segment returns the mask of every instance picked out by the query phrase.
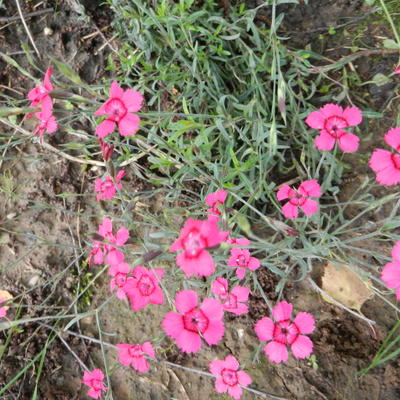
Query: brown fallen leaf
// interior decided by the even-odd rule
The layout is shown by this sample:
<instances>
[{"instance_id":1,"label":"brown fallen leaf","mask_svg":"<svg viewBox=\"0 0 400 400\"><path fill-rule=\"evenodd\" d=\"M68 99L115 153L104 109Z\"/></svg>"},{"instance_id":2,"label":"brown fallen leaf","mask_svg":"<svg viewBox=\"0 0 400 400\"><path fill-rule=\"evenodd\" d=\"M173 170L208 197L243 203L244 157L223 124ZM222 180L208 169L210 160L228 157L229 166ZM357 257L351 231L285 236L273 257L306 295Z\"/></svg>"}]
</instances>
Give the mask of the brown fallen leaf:
<instances>
[{"instance_id":1,"label":"brown fallen leaf","mask_svg":"<svg viewBox=\"0 0 400 400\"><path fill-rule=\"evenodd\" d=\"M340 263L336 264L329 262L324 269L324 274L322 278L322 289L335 300L347 307L355 310L361 313L360 310L364 302L373 297L374 295L370 281L361 279L359 275L352 269L348 266ZM324 299L329 302L325 297Z\"/></svg>"}]
</instances>

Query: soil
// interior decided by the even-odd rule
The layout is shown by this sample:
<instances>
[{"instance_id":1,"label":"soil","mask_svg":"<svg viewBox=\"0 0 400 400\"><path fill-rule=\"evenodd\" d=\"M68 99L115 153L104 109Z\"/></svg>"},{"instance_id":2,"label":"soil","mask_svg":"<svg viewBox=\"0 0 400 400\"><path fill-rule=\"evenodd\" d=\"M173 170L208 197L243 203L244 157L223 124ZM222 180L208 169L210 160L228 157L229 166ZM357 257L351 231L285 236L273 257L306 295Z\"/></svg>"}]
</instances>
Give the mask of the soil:
<instances>
[{"instance_id":1,"label":"soil","mask_svg":"<svg viewBox=\"0 0 400 400\"><path fill-rule=\"evenodd\" d=\"M80 253L82 248L87 248L105 211L92 196L93 181L98 175L98 166L82 171L81 166L62 159L33 143L23 141L10 147L1 162L1 183L0 214L4 222L0 224L0 289L10 291L19 307L10 310L10 320L18 315L33 317L66 311L87 270ZM311 336L314 344L314 362L298 360L291 357L285 365L268 363L252 330L256 321L270 313L261 296L254 293L250 300L250 314L239 317L226 317L227 327L222 344L217 347L205 347L196 355L182 355L173 343L163 340L157 354L161 359L207 372L210 361L233 353L253 379L252 388L287 399L312 400L394 400L400 398L400 361L395 359L359 378L356 373L368 365L396 319L394 311L388 304L376 297L366 302L361 310L364 316L377 322L374 327L322 299L306 281L286 285L281 297L293 303L295 310L306 310L316 316L317 328ZM149 374L141 374L121 366L117 360L115 349L106 347L103 355L98 345L65 332L62 340L56 338L47 351L40 380L38 399L87 399L86 388L81 383L83 373L72 352L91 369L108 362L114 399L172 399L195 400L228 398L217 394L210 378L160 363L153 363ZM40 53L66 62L88 83L98 82L106 73L104 69L108 55L120 44L113 41L110 25L113 15L110 9L100 1L67 0L63 1L20 1L24 15L48 8L54 10L27 19L28 26ZM392 37L387 23L374 14L360 20L368 10L361 0L316 0L297 6L290 4L279 6L278 11L287 14L281 29L283 34L293 38L287 43L294 48L303 48L307 46L333 60L349 55L354 44L352 34L362 26L362 42L368 46L379 47L381 37ZM103 308L98 321L89 316L70 329L77 334L98 338L100 325L104 341L110 343L141 343L159 335L162 318L169 309L167 305L146 308L146 312L133 313L126 303L113 299ZM0 389L43 350L51 331L39 323L27 323L7 338L7 330L0 332L0 354L6 343L10 342L0 360ZM394 125L399 104L398 86L391 82L380 87L371 84L357 89L357 95L366 107L383 113L385 118L365 129L375 132L362 142L362 151L368 152L382 144L382 132ZM0 2L0 51L16 58L21 66L37 76L20 46L20 41L28 42L26 33L20 21L5 22L2 18L17 15L14 2ZM0 58L0 93L23 99L33 83ZM398 55L382 53L377 63L373 57L360 57L352 64L364 83L378 73L390 74L396 64ZM27 368L16 385L11 386L2 399L31 399L36 383L36 368ZM365 163L353 165L347 157L352 169L343 185L343 197L350 196L356 182L371 174ZM256 275L271 302L278 301L276 286L279 280L267 269L259 269ZM89 293L90 309L99 305L109 294L108 281L102 278ZM149 188L148 183L140 181L129 169L124 185L133 191ZM353 19L357 22L338 29L335 35L326 34L329 28ZM162 211L162 198L153 198L150 206L155 213ZM380 248L366 241L362 246L389 254L389 245ZM319 283L324 265L318 265L313 272L313 278ZM258 18L260 24L268 23L270 15L262 9ZM385 208L366 216L363 221L384 215ZM230 1L222 1L222 5L228 18ZM242 399L255 399L257 395L245 392ZM376 261L367 257L362 260L378 268ZM60 192L74 195L67 198L59 197ZM12 135L12 131L2 127L4 133ZM249 7L261 2L249 1ZM60 138L51 138L55 146ZM131 243L131 251L139 250ZM358 211L352 209L349 218Z\"/></svg>"}]
</instances>

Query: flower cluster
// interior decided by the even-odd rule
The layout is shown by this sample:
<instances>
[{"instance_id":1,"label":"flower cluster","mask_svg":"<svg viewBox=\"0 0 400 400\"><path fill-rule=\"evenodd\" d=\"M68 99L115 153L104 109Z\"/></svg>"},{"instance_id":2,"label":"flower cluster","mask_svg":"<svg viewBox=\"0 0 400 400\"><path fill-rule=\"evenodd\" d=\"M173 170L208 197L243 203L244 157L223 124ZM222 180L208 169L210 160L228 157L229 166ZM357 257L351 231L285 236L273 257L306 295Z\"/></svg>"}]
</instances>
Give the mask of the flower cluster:
<instances>
[{"instance_id":1,"label":"flower cluster","mask_svg":"<svg viewBox=\"0 0 400 400\"><path fill-rule=\"evenodd\" d=\"M35 86L28 94L28 98L31 102L30 107L36 107L40 106L40 111L35 112L34 115L39 121L39 124L33 134L39 134L40 139L40 143L42 143L44 133L54 133L58 128L56 120L53 114L53 102L50 93L53 89L50 79L53 72L51 68L48 68L45 74L43 85ZM30 114L27 116L31 116Z\"/></svg>"}]
</instances>

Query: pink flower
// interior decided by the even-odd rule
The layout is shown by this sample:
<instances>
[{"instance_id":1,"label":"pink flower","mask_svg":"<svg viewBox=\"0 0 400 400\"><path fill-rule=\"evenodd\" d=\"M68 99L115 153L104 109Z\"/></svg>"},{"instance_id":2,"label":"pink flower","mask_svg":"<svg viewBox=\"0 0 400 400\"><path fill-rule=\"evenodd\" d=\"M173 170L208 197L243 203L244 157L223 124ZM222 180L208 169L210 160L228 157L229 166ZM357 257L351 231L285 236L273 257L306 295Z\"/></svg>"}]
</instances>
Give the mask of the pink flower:
<instances>
[{"instance_id":1,"label":"pink flower","mask_svg":"<svg viewBox=\"0 0 400 400\"><path fill-rule=\"evenodd\" d=\"M45 74L44 81L43 85L35 87L28 93L28 99L31 100L31 107L35 107L43 101L46 97L50 99L51 102L50 96L47 94L53 90L53 87L50 80L53 70L50 68L48 68Z\"/></svg>"},{"instance_id":2,"label":"pink flower","mask_svg":"<svg viewBox=\"0 0 400 400\"><path fill-rule=\"evenodd\" d=\"M114 150L114 146L112 145L110 145L105 142L103 142L103 140L99 138L98 141L100 145L103 159L106 161L110 160L113 152Z\"/></svg>"},{"instance_id":3,"label":"pink flower","mask_svg":"<svg viewBox=\"0 0 400 400\"><path fill-rule=\"evenodd\" d=\"M2 318L6 317L7 313L7 311L6 307L0 307L0 318ZM4 299L0 298L0 304L6 301L8 300L6 299Z\"/></svg>"},{"instance_id":4,"label":"pink flower","mask_svg":"<svg viewBox=\"0 0 400 400\"><path fill-rule=\"evenodd\" d=\"M245 372L239 369L240 365L234 356L230 355L223 360L214 360L209 365L210 372L216 377L215 388L218 393L228 393L232 397L237 400L242 396L242 389L240 386L246 387L252 383L251 377Z\"/></svg>"},{"instance_id":5,"label":"pink flower","mask_svg":"<svg viewBox=\"0 0 400 400\"><path fill-rule=\"evenodd\" d=\"M165 315L162 325L165 332L176 341L177 346L185 353L194 353L200 350L202 344L201 337L210 345L215 345L222 339L224 332L224 326L222 319L224 314L222 305L218 300L210 298L205 298L199 308L198 303L198 297L195 291L189 290L183 290L176 295L175 306L178 312L170 312Z\"/></svg>"},{"instance_id":6,"label":"pink flower","mask_svg":"<svg viewBox=\"0 0 400 400\"><path fill-rule=\"evenodd\" d=\"M397 66L395 70L392 72L395 74L400 74L400 65L398 66Z\"/></svg>"},{"instance_id":7,"label":"pink flower","mask_svg":"<svg viewBox=\"0 0 400 400\"><path fill-rule=\"evenodd\" d=\"M97 201L109 199L115 196L117 187L120 191L122 188L122 184L120 183L121 179L125 176L126 172L122 170L118 172L115 178L115 185L111 177L107 176L103 182L100 178L95 180L95 190L97 193L96 199Z\"/></svg>"},{"instance_id":8,"label":"pink flower","mask_svg":"<svg viewBox=\"0 0 400 400\"><path fill-rule=\"evenodd\" d=\"M129 238L129 231L124 227L120 228L114 236L113 232L112 221L110 218L104 218L103 222L99 226L98 234L102 236L105 239L112 245L119 247L125 244ZM113 246L108 246L107 249L108 251Z\"/></svg>"},{"instance_id":9,"label":"pink flower","mask_svg":"<svg viewBox=\"0 0 400 400\"><path fill-rule=\"evenodd\" d=\"M313 349L313 343L305 334L309 334L313 332L315 328L315 324L313 316L309 313L303 312L298 313L295 319L291 323L292 305L283 300L272 309L272 314L276 322L269 318L265 317L258 321L255 327L255 331L260 341L270 341L264 346L264 351L271 361L278 363L283 361L287 361L288 357L287 346L290 346L294 356L302 359L310 355Z\"/></svg>"},{"instance_id":10,"label":"pink flower","mask_svg":"<svg viewBox=\"0 0 400 400\"><path fill-rule=\"evenodd\" d=\"M315 139L314 143L317 148L321 150L332 150L337 140L341 150L348 152L353 152L357 150L359 145L359 140L358 136L347 132L343 128L359 125L362 120L361 110L356 107L347 107L344 109L340 106L333 104L326 104L319 110L310 113L305 122L312 128L320 130L320 136Z\"/></svg>"},{"instance_id":11,"label":"pink flower","mask_svg":"<svg viewBox=\"0 0 400 400\"><path fill-rule=\"evenodd\" d=\"M42 99L42 107L40 112L37 112L33 115L40 120L39 124L34 132L34 135L39 134L40 138L40 143L42 143L42 138L44 133L48 133L50 134L55 132L58 128L56 120L53 114L53 106L51 98L48 96Z\"/></svg>"},{"instance_id":12,"label":"pink flower","mask_svg":"<svg viewBox=\"0 0 400 400\"><path fill-rule=\"evenodd\" d=\"M128 263L124 262L121 262L116 264L111 265L108 272L113 277L110 282L110 290L113 291L116 287L118 288L117 293L117 297L120 299L124 299L126 296L126 290L127 284L131 278L127 278L130 271L130 267Z\"/></svg>"},{"instance_id":13,"label":"pink flower","mask_svg":"<svg viewBox=\"0 0 400 400\"><path fill-rule=\"evenodd\" d=\"M149 370L149 366L148 362L144 356L145 354L151 358L155 358L155 352L153 347L150 342L146 342L141 345L119 344L115 345L119 348L118 358L122 365L128 366L132 366L136 370L140 372L146 372Z\"/></svg>"},{"instance_id":14,"label":"pink flower","mask_svg":"<svg viewBox=\"0 0 400 400\"><path fill-rule=\"evenodd\" d=\"M225 242L231 245L240 246L249 246L251 241L246 238L228 238Z\"/></svg>"},{"instance_id":15,"label":"pink flower","mask_svg":"<svg viewBox=\"0 0 400 400\"><path fill-rule=\"evenodd\" d=\"M223 307L225 311L231 312L237 315L248 314L248 306L243 302L247 302L250 291L247 287L237 286L232 289L230 294L228 291L228 281L224 278L220 277L213 282L211 286L211 292L220 300Z\"/></svg>"},{"instance_id":16,"label":"pink flower","mask_svg":"<svg viewBox=\"0 0 400 400\"><path fill-rule=\"evenodd\" d=\"M220 232L218 226L218 222L212 215L206 220L196 220L189 218L182 229L178 238L170 247L168 251L173 252L183 250L176 258L176 262L183 270L188 278L192 275L199 276L209 276L213 274L215 270L215 264L210 254L206 249L217 245L225 240L229 232Z\"/></svg>"},{"instance_id":17,"label":"pink flower","mask_svg":"<svg viewBox=\"0 0 400 400\"><path fill-rule=\"evenodd\" d=\"M132 309L136 311L142 309L148 304L163 304L165 301L163 293L159 285L159 280L161 280L165 270L156 267L154 270L148 269L143 266L138 266L133 269L132 273L133 279L129 281L126 287L126 293L130 300Z\"/></svg>"},{"instance_id":18,"label":"pink flower","mask_svg":"<svg viewBox=\"0 0 400 400\"><path fill-rule=\"evenodd\" d=\"M109 243L103 243L99 241L95 241L88 259L88 265L91 266L93 261L96 264L102 264L105 258L106 263L112 266L116 264L121 263L124 259L124 254L115 248L124 245L129 238L129 232L125 227L120 228L114 236L113 232L112 221L110 218L105 218L101 224L99 225L98 234L105 239Z\"/></svg>"},{"instance_id":19,"label":"pink flower","mask_svg":"<svg viewBox=\"0 0 400 400\"><path fill-rule=\"evenodd\" d=\"M389 185L394 185L400 183L400 127L396 127L387 132L384 137L385 142L397 152L395 153L381 149L376 149L373 153L368 163L373 171L377 172L376 179L380 184Z\"/></svg>"},{"instance_id":20,"label":"pink flower","mask_svg":"<svg viewBox=\"0 0 400 400\"><path fill-rule=\"evenodd\" d=\"M143 98L142 94L131 89L123 90L116 81L113 81L110 89L110 97L99 109L95 111L95 115L108 115L108 117L96 127L96 134L99 138L103 138L113 132L117 123L119 131L122 136L134 135L138 131L140 118L136 114L132 114L132 112L136 112L140 110L142 106Z\"/></svg>"},{"instance_id":21,"label":"pink flower","mask_svg":"<svg viewBox=\"0 0 400 400\"><path fill-rule=\"evenodd\" d=\"M101 392L107 390L103 383L104 376L103 372L99 369L96 369L91 372L85 371L83 377L83 383L91 388L88 391L88 395L93 398L97 399L101 397Z\"/></svg>"},{"instance_id":22,"label":"pink flower","mask_svg":"<svg viewBox=\"0 0 400 400\"><path fill-rule=\"evenodd\" d=\"M93 247L89 255L88 260L88 266L91 267L93 263L98 265L103 263L103 258L105 254L103 249L103 245L100 241L96 241L93 243Z\"/></svg>"},{"instance_id":23,"label":"pink flower","mask_svg":"<svg viewBox=\"0 0 400 400\"><path fill-rule=\"evenodd\" d=\"M222 205L225 201L227 196L227 192L224 190L221 190L214 192L207 195L205 201L208 206L213 207L207 211L210 213L216 214L217 215L221 215L221 213L218 208L218 204Z\"/></svg>"},{"instance_id":24,"label":"pink flower","mask_svg":"<svg viewBox=\"0 0 400 400\"><path fill-rule=\"evenodd\" d=\"M385 283L387 287L392 289L396 289L396 296L397 300L400 300L400 241L395 243L395 244L392 250L392 255L393 261L386 264L381 274L381 278Z\"/></svg>"},{"instance_id":25,"label":"pink flower","mask_svg":"<svg viewBox=\"0 0 400 400\"><path fill-rule=\"evenodd\" d=\"M250 256L250 251L246 249L232 248L230 252L230 256L228 260L228 266L236 267L236 274L239 280L243 279L245 275L246 269L254 271L261 267L260 262L257 258Z\"/></svg>"},{"instance_id":26,"label":"pink flower","mask_svg":"<svg viewBox=\"0 0 400 400\"><path fill-rule=\"evenodd\" d=\"M318 204L315 200L311 200L310 197L320 197L321 193L320 186L316 180L307 180L302 183L296 191L285 184L280 187L277 194L277 199L281 201L289 198L289 200L282 208L282 212L287 219L298 218L298 206L302 209L306 215L312 215L318 211Z\"/></svg>"}]
</instances>

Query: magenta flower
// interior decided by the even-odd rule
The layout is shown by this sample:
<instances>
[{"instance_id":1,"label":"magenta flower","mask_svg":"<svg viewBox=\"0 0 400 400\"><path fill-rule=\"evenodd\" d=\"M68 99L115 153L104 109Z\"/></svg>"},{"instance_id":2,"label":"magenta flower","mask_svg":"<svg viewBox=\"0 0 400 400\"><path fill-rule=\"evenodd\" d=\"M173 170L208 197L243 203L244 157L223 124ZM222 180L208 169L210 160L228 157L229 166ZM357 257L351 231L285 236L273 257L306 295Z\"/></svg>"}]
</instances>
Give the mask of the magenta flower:
<instances>
[{"instance_id":1,"label":"magenta flower","mask_svg":"<svg viewBox=\"0 0 400 400\"><path fill-rule=\"evenodd\" d=\"M212 215L206 220L196 220L189 218L182 229L178 238L170 247L168 251L173 252L184 250L176 258L176 262L183 270L189 279L191 275L200 276L209 276L213 274L215 270L215 264L210 254L206 249L217 245L225 240L229 232L220 232L218 226L218 222Z\"/></svg>"},{"instance_id":2,"label":"magenta flower","mask_svg":"<svg viewBox=\"0 0 400 400\"><path fill-rule=\"evenodd\" d=\"M214 192L207 195L205 199L206 204L212 208L208 210L206 210L210 213L217 215L221 215L221 213L218 208L218 204L222 205L225 201L227 196L227 192L224 190L220 190L215 192Z\"/></svg>"},{"instance_id":3,"label":"magenta flower","mask_svg":"<svg viewBox=\"0 0 400 400\"><path fill-rule=\"evenodd\" d=\"M396 296L397 300L400 300L400 241L395 243L395 244L392 250L392 254L393 262L387 263L381 273L381 278L385 283L387 287L392 289L396 289Z\"/></svg>"},{"instance_id":4,"label":"magenta flower","mask_svg":"<svg viewBox=\"0 0 400 400\"><path fill-rule=\"evenodd\" d=\"M114 197L117 187L120 191L122 188L122 184L120 183L121 179L125 176L126 172L122 170L117 173L115 180L116 186L111 177L107 176L103 182L100 178L95 180L95 190L97 193L96 199L97 201L110 199Z\"/></svg>"},{"instance_id":5,"label":"magenta flower","mask_svg":"<svg viewBox=\"0 0 400 400\"><path fill-rule=\"evenodd\" d=\"M119 348L118 358L121 363L126 366L132 366L136 370L140 372L146 372L149 370L149 366L148 362L144 356L146 355L151 358L155 358L155 352L153 346L150 342L145 342L141 345L119 344L115 345Z\"/></svg>"},{"instance_id":6,"label":"magenta flower","mask_svg":"<svg viewBox=\"0 0 400 400\"><path fill-rule=\"evenodd\" d=\"M123 261L124 257L123 253L115 248L124 245L129 238L129 232L125 227L120 228L114 236L113 232L112 221L110 218L104 218L103 222L99 225L98 234L105 239L109 243L103 243L99 241L95 241L88 259L89 266L91 266L93 261L96 264L102 264L105 258L106 263L110 265L114 265Z\"/></svg>"},{"instance_id":7,"label":"magenta flower","mask_svg":"<svg viewBox=\"0 0 400 400\"><path fill-rule=\"evenodd\" d=\"M88 386L90 387L87 394L91 397L95 399L97 399L101 397L102 391L106 391L107 390L103 383L104 376L103 372L99 369L96 369L91 372L85 371L83 377L83 383Z\"/></svg>"},{"instance_id":8,"label":"magenta flower","mask_svg":"<svg viewBox=\"0 0 400 400\"><path fill-rule=\"evenodd\" d=\"M344 109L340 106L333 104L326 104L317 111L311 112L308 116L305 122L312 128L320 130L320 136L315 139L314 143L317 148L321 150L332 150L337 140L340 148L344 151L349 152L353 152L357 150L359 145L359 140L358 136L347 132L343 128L359 125L362 120L361 110L356 107L347 107Z\"/></svg>"},{"instance_id":9,"label":"magenta flower","mask_svg":"<svg viewBox=\"0 0 400 400\"><path fill-rule=\"evenodd\" d=\"M49 94L53 89L50 79L53 72L52 68L48 68L45 74L44 81L43 85L38 86L33 88L28 94L28 98L31 102L31 107L35 107L43 101L46 97L50 99L51 102L51 99L49 95Z\"/></svg>"},{"instance_id":10,"label":"magenta flower","mask_svg":"<svg viewBox=\"0 0 400 400\"><path fill-rule=\"evenodd\" d=\"M251 241L246 238L228 238L225 242L231 245L240 246L249 246Z\"/></svg>"},{"instance_id":11,"label":"magenta flower","mask_svg":"<svg viewBox=\"0 0 400 400\"><path fill-rule=\"evenodd\" d=\"M0 307L0 318L2 318L6 317L7 313L7 308L5 307ZM6 299L4 299L0 298L0 304L6 301L8 300Z\"/></svg>"},{"instance_id":12,"label":"magenta flower","mask_svg":"<svg viewBox=\"0 0 400 400\"><path fill-rule=\"evenodd\" d=\"M400 65L398 66L397 66L395 70L392 72L395 74L400 74Z\"/></svg>"},{"instance_id":13,"label":"magenta flower","mask_svg":"<svg viewBox=\"0 0 400 400\"><path fill-rule=\"evenodd\" d=\"M254 271L261 267L260 262L257 258L251 256L249 250L245 249L236 248L232 248L230 252L230 256L228 260L228 266L236 267L236 274L239 280L242 280L244 277L247 269L251 271Z\"/></svg>"},{"instance_id":14,"label":"magenta flower","mask_svg":"<svg viewBox=\"0 0 400 400\"><path fill-rule=\"evenodd\" d=\"M100 241L96 241L93 243L93 247L89 255L88 260L88 266L91 267L93 263L98 265L103 263L103 259L105 255L105 252L103 248L103 243L99 242Z\"/></svg>"},{"instance_id":15,"label":"magenta flower","mask_svg":"<svg viewBox=\"0 0 400 400\"><path fill-rule=\"evenodd\" d=\"M129 238L129 231L124 227L120 228L114 236L113 231L112 220L109 218L104 218L102 223L99 226L98 234L108 241L109 244L119 247L125 244ZM107 249L108 250L113 246L108 246Z\"/></svg>"},{"instance_id":16,"label":"magenta flower","mask_svg":"<svg viewBox=\"0 0 400 400\"><path fill-rule=\"evenodd\" d=\"M215 388L218 393L228 393L233 398L237 400L242 396L242 387L246 387L252 383L252 378L245 372L239 369L240 365L234 356L230 355L223 360L214 360L209 365L210 372L216 377Z\"/></svg>"},{"instance_id":17,"label":"magenta flower","mask_svg":"<svg viewBox=\"0 0 400 400\"><path fill-rule=\"evenodd\" d=\"M126 297L126 293L127 283L133 278L127 277L130 271L130 267L128 263L124 262L122 262L115 264L111 265L108 272L113 277L110 282L110 290L113 291L117 287L117 296L119 299L123 299Z\"/></svg>"},{"instance_id":18,"label":"magenta flower","mask_svg":"<svg viewBox=\"0 0 400 400\"><path fill-rule=\"evenodd\" d=\"M395 153L381 149L377 149L373 152L369 162L370 167L373 171L377 172L376 179L380 184L389 185L394 185L400 183L400 127L396 127L387 132L384 137L385 142L397 152Z\"/></svg>"},{"instance_id":19,"label":"magenta flower","mask_svg":"<svg viewBox=\"0 0 400 400\"><path fill-rule=\"evenodd\" d=\"M161 280L165 270L156 267L154 270L148 269L143 266L138 266L133 269L132 273L133 279L130 279L125 289L130 300L132 309L136 311L142 309L148 304L163 304L165 301L163 293L159 285L159 280Z\"/></svg>"},{"instance_id":20,"label":"magenta flower","mask_svg":"<svg viewBox=\"0 0 400 400\"><path fill-rule=\"evenodd\" d=\"M218 300L210 298L203 299L202 305L198 306L198 297L196 292L191 290L183 290L176 295L175 306L178 312L170 312L165 315L162 325L165 332L176 341L177 346L185 353L195 353L200 350L202 343L201 339L203 337L207 344L214 345L218 343L222 338L224 334L224 325L222 320L224 312L221 304Z\"/></svg>"},{"instance_id":21,"label":"magenta flower","mask_svg":"<svg viewBox=\"0 0 400 400\"><path fill-rule=\"evenodd\" d=\"M282 212L287 219L298 218L298 206L302 209L306 215L312 215L318 211L318 203L314 200L310 199L310 197L321 197L321 190L317 180L307 180L300 185L297 191L285 184L280 187L277 194L277 199L281 201L286 199L290 199L282 208Z\"/></svg>"},{"instance_id":22,"label":"magenta flower","mask_svg":"<svg viewBox=\"0 0 400 400\"><path fill-rule=\"evenodd\" d=\"M258 321L255 327L255 331L260 341L269 341L264 348L264 352L272 362L278 363L283 361L287 361L288 357L287 346L290 346L294 356L302 359L309 356L312 352L313 348L313 342L304 334L309 334L313 332L315 328L315 324L313 316L309 313L303 312L298 313L295 319L291 323L292 305L283 300L272 309L272 314L276 322L269 318L265 317Z\"/></svg>"},{"instance_id":23,"label":"magenta flower","mask_svg":"<svg viewBox=\"0 0 400 400\"><path fill-rule=\"evenodd\" d=\"M250 291L247 287L237 286L232 289L230 294L228 291L228 281L224 278L220 277L213 282L211 286L211 292L220 300L223 307L226 311L239 315L248 314L248 306L244 303L248 301L248 297L250 293Z\"/></svg>"},{"instance_id":24,"label":"magenta flower","mask_svg":"<svg viewBox=\"0 0 400 400\"><path fill-rule=\"evenodd\" d=\"M33 115L39 120L39 124L34 132L34 135L39 134L40 142L42 145L43 135L46 132L50 134L55 132L58 128L56 120L53 114L53 106L51 98L48 96L42 99L41 110L40 112L37 112Z\"/></svg>"},{"instance_id":25,"label":"magenta flower","mask_svg":"<svg viewBox=\"0 0 400 400\"><path fill-rule=\"evenodd\" d=\"M140 110L144 99L141 93L138 92L131 89L123 90L116 81L113 81L110 89L110 97L99 109L95 111L95 115L108 115L108 117L96 127L96 135L101 139L113 132L117 123L119 131L122 136L134 135L138 131L140 119L137 115L132 113Z\"/></svg>"}]
</instances>

